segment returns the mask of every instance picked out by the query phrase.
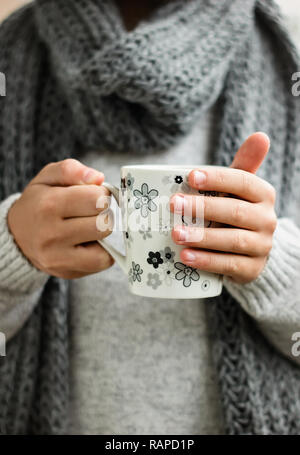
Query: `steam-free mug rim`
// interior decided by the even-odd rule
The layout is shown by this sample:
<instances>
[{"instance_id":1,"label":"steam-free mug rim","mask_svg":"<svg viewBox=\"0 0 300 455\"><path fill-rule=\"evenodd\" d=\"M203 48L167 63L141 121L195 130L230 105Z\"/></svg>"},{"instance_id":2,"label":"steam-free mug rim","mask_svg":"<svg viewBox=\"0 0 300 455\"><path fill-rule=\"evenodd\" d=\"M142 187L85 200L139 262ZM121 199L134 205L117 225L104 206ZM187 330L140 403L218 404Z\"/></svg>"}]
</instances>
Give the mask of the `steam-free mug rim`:
<instances>
[{"instance_id":1,"label":"steam-free mug rim","mask_svg":"<svg viewBox=\"0 0 300 455\"><path fill-rule=\"evenodd\" d=\"M177 165L157 164L139 164L135 165L126 165L121 167L121 171L125 170L136 170L153 171L157 172L158 171L164 171L162 172L168 171L189 170L200 168L214 167L214 168L218 167L222 167L223 166L208 165L204 164L184 165Z\"/></svg>"}]
</instances>

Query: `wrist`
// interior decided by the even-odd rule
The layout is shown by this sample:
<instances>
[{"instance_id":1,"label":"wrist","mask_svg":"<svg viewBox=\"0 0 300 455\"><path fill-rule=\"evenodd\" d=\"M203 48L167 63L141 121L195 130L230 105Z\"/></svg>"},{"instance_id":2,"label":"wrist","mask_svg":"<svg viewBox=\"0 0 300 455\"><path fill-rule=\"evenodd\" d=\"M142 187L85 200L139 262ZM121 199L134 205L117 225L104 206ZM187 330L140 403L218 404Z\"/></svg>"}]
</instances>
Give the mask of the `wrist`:
<instances>
[{"instance_id":1,"label":"wrist","mask_svg":"<svg viewBox=\"0 0 300 455\"><path fill-rule=\"evenodd\" d=\"M14 292L21 292L23 293L32 292L45 284L49 276L32 265L23 253L16 242L12 231L8 223L9 212L14 203L18 200L21 194L17 193L10 196L0 204L0 252L0 285L3 290Z\"/></svg>"}]
</instances>

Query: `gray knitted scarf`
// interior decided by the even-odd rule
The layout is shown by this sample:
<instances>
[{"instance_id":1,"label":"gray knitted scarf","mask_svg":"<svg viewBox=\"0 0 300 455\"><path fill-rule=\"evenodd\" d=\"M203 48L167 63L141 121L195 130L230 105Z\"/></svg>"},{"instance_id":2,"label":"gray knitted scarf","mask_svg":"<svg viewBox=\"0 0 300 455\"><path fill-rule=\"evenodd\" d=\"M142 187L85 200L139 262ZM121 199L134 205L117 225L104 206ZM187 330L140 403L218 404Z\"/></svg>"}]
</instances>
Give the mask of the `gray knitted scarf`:
<instances>
[{"instance_id":1,"label":"gray knitted scarf","mask_svg":"<svg viewBox=\"0 0 300 455\"><path fill-rule=\"evenodd\" d=\"M177 0L160 6L148 20L140 23L134 31L126 32L116 5L110 0L38 0L10 17L0 28L0 70L7 76L7 97L0 99L0 200L22 189L45 164L72 156L80 159L80 154L89 149L107 149L128 154L131 149L142 154L160 152L178 142L217 99L220 103L220 120L215 130L217 142L213 158L215 164L226 166L230 164L236 151L247 135L257 130L264 130L271 138L272 148L259 172L277 188L277 216L290 216L296 200L300 175L300 111L298 101L291 93L291 74L299 70L297 55L281 25L278 10L271 0ZM278 353L265 339L231 295L224 289L221 295L207 302L211 327L215 334L213 351L222 399L226 429L229 434L295 434L300 432L300 369ZM6 357L0 359L0 429L2 433L60 434L66 432L68 405L68 282L51 276L45 287L39 303L23 328L8 344Z\"/></svg>"}]
</instances>

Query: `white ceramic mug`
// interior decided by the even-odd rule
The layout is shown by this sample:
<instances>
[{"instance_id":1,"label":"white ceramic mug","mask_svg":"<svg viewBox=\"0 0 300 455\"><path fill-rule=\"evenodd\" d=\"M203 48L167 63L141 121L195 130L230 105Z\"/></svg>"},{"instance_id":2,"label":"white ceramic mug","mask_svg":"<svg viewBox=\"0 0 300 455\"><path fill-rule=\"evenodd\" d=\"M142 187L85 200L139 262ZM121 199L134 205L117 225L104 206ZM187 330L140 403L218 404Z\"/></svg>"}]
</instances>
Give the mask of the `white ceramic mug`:
<instances>
[{"instance_id":1,"label":"white ceramic mug","mask_svg":"<svg viewBox=\"0 0 300 455\"><path fill-rule=\"evenodd\" d=\"M180 252L184 247L173 242L171 235L172 227L181 223L190 224L195 222L195 218L172 214L169 209L169 201L172 194L179 192L199 195L204 193L191 188L187 182L188 172L200 166L146 165L133 165L121 167L121 188L104 183L115 198L121 210L122 216L122 229L124 234L125 248L124 256L105 239L98 242L110 253L128 277L129 289L134 294L148 297L181 299L202 298L217 296L222 292L223 276L190 267L182 263L180 259ZM212 223L197 215L197 221L204 227ZM204 192L206 196L217 196L216 192Z\"/></svg>"}]
</instances>

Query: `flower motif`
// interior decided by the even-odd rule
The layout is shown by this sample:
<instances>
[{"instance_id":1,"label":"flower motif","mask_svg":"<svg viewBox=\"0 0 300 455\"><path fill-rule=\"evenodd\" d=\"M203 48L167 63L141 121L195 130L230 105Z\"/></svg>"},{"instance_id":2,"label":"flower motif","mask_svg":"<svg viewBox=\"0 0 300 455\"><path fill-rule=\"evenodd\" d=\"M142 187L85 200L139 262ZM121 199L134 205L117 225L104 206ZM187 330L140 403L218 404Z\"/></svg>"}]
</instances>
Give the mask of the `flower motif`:
<instances>
[{"instance_id":1,"label":"flower motif","mask_svg":"<svg viewBox=\"0 0 300 455\"><path fill-rule=\"evenodd\" d=\"M170 263L164 263L160 269L161 276L163 280L167 286L171 286L174 278L175 276L175 272L174 265Z\"/></svg>"},{"instance_id":2,"label":"flower motif","mask_svg":"<svg viewBox=\"0 0 300 455\"><path fill-rule=\"evenodd\" d=\"M175 183L179 184L183 183L183 179L182 176L176 176L174 179Z\"/></svg>"},{"instance_id":3,"label":"flower motif","mask_svg":"<svg viewBox=\"0 0 300 455\"><path fill-rule=\"evenodd\" d=\"M131 283L136 281L141 282L141 276L143 272L143 269L141 269L140 265L135 263L136 262L132 262L132 266L129 271L129 280Z\"/></svg>"},{"instance_id":4,"label":"flower motif","mask_svg":"<svg viewBox=\"0 0 300 455\"><path fill-rule=\"evenodd\" d=\"M152 238L151 228L149 227L147 228L143 225L142 225L138 232L143 236L143 240L147 240L147 238Z\"/></svg>"},{"instance_id":5,"label":"flower motif","mask_svg":"<svg viewBox=\"0 0 300 455\"><path fill-rule=\"evenodd\" d=\"M133 185L135 180L133 176L132 177L131 173L128 173L126 177L126 187L130 190L134 189L133 188Z\"/></svg>"},{"instance_id":6,"label":"flower motif","mask_svg":"<svg viewBox=\"0 0 300 455\"><path fill-rule=\"evenodd\" d=\"M141 213L142 217L146 218L148 215L149 211L153 212L157 210L157 206L153 201L158 195L158 191L154 189L149 190L147 183L143 183L140 190L135 189L133 193L136 199L134 205L136 209L141 209Z\"/></svg>"},{"instance_id":7,"label":"flower motif","mask_svg":"<svg viewBox=\"0 0 300 455\"><path fill-rule=\"evenodd\" d=\"M179 176L175 176L173 181L175 182L171 187L170 189L171 193L175 193L179 191L186 194L197 194L198 192L199 191L189 186L188 181L188 177L187 175L183 177ZM183 181L179 182L180 178ZM176 180L177 178L177 182Z\"/></svg>"},{"instance_id":8,"label":"flower motif","mask_svg":"<svg viewBox=\"0 0 300 455\"><path fill-rule=\"evenodd\" d=\"M155 252L150 251L148 254L147 262L152 265L156 270L159 266L159 265L163 263L163 258L162 260L160 252Z\"/></svg>"},{"instance_id":9,"label":"flower motif","mask_svg":"<svg viewBox=\"0 0 300 455\"><path fill-rule=\"evenodd\" d=\"M159 286L163 283L162 282L160 279L158 274L156 273L148 273L148 277L147 284L149 286L153 289L156 290L158 286Z\"/></svg>"},{"instance_id":10,"label":"flower motif","mask_svg":"<svg viewBox=\"0 0 300 455\"><path fill-rule=\"evenodd\" d=\"M164 263L174 263L174 260L175 252L171 250L172 249L168 246L164 248L166 249L160 251L160 254L162 258Z\"/></svg>"},{"instance_id":11,"label":"flower motif","mask_svg":"<svg viewBox=\"0 0 300 455\"><path fill-rule=\"evenodd\" d=\"M184 287L188 287L191 285L192 281L198 281L200 277L198 272L195 269L180 262L176 262L175 264L175 268L180 271L176 272L175 278L178 280L183 280L183 285Z\"/></svg>"}]
</instances>

